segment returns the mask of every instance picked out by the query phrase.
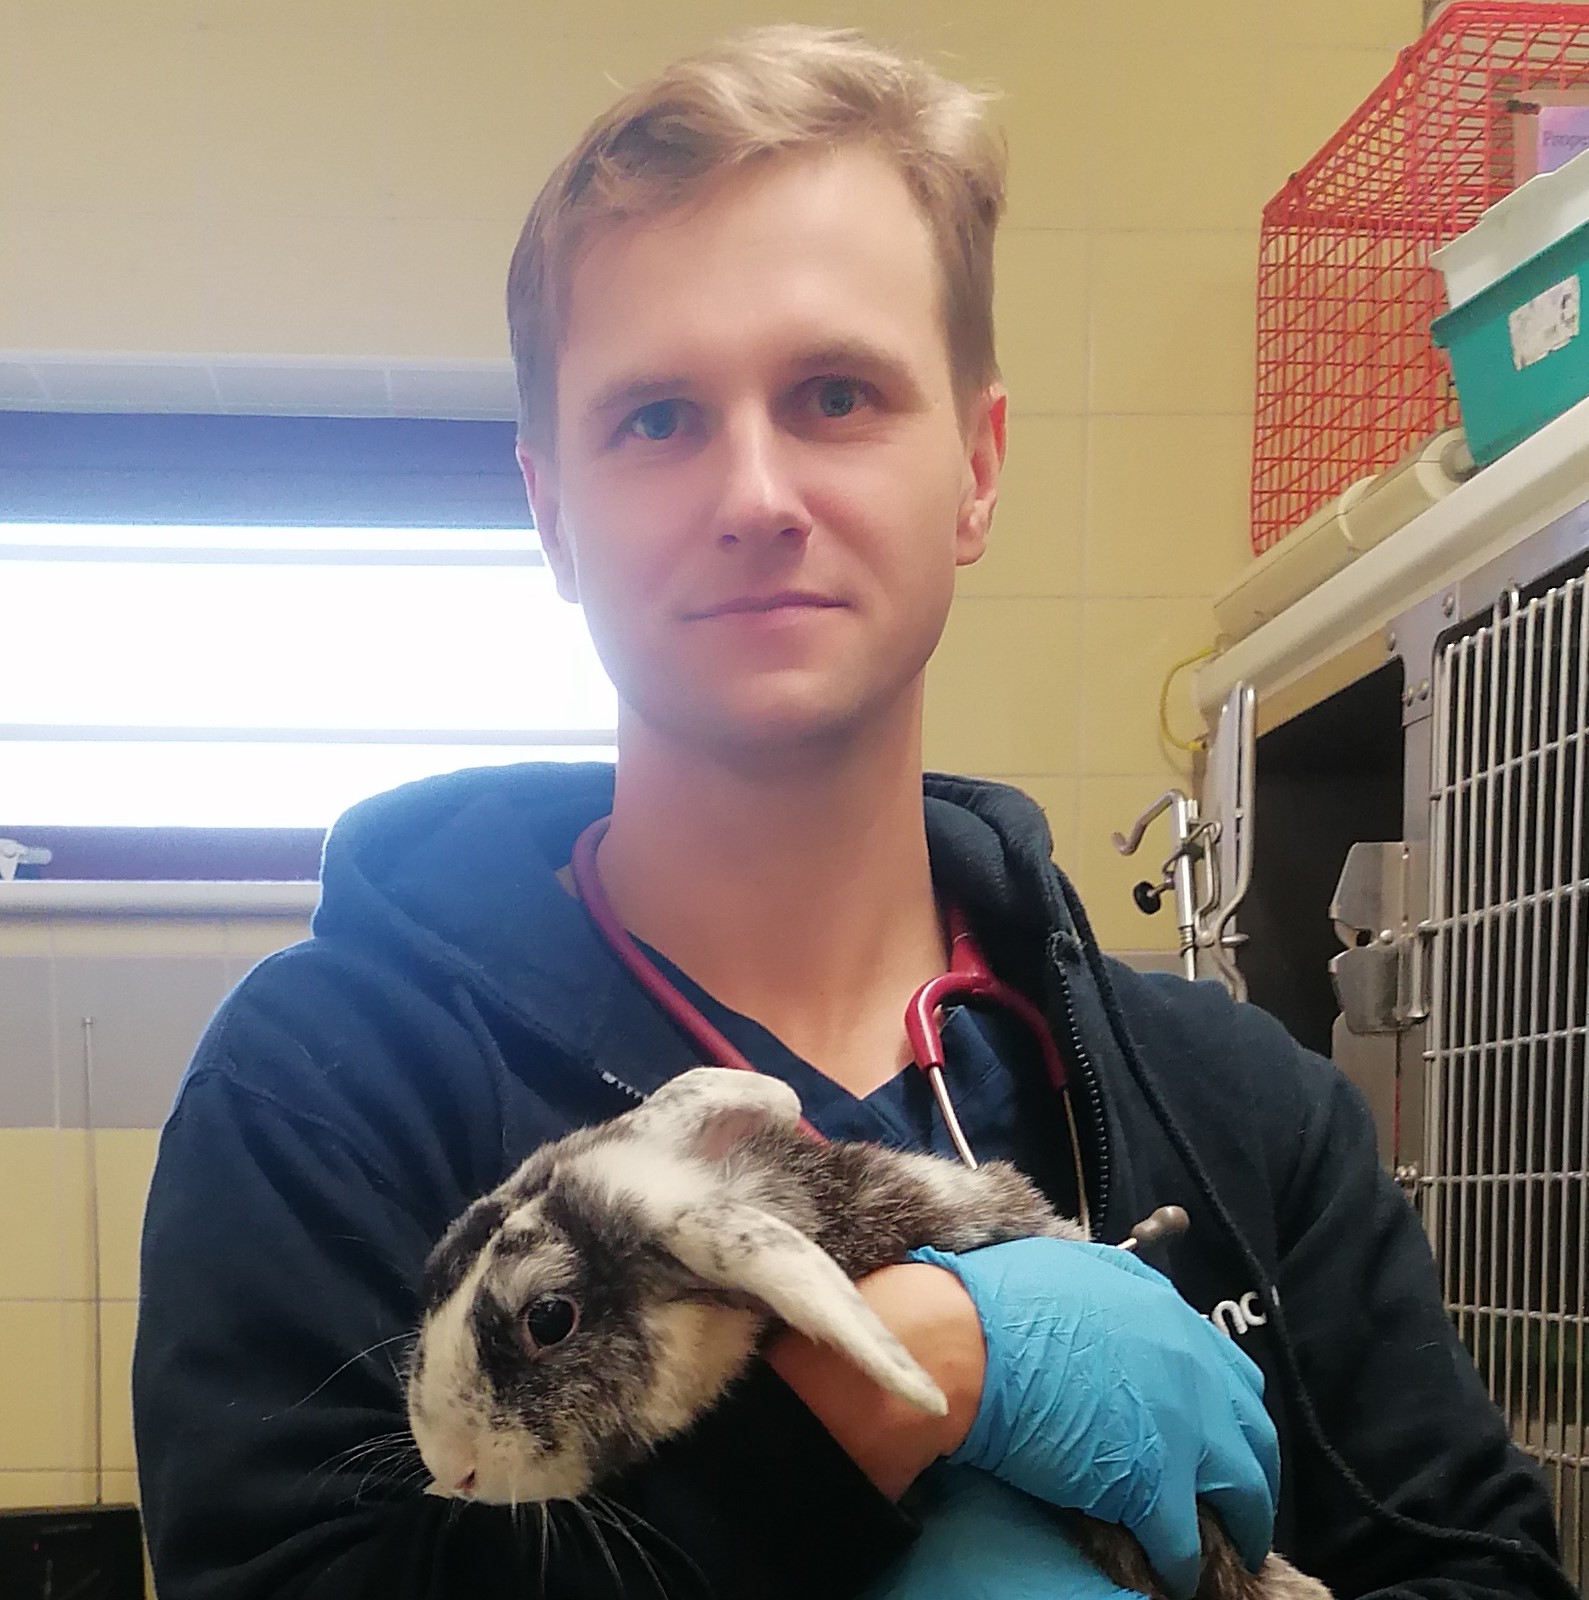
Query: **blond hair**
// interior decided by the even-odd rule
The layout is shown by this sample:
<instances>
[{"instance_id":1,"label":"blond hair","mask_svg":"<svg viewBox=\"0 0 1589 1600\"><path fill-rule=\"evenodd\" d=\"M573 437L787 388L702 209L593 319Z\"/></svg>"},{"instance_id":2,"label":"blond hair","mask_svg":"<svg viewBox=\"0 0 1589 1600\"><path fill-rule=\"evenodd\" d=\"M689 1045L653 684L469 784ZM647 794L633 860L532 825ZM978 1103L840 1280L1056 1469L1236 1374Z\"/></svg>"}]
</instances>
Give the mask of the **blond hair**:
<instances>
[{"instance_id":1,"label":"blond hair","mask_svg":"<svg viewBox=\"0 0 1589 1600\"><path fill-rule=\"evenodd\" d=\"M872 147L886 156L903 178L929 226L941 271L943 325L959 403L997 379L993 323L993 240L1005 204L1005 145L984 111L988 96L865 40L855 31L786 24L757 28L673 64L654 79L629 92L591 126L546 182L531 208L512 259L506 306L519 395L519 438L539 451L555 449L556 363L565 330L569 287L578 252L596 230L677 210L754 161L852 146Z\"/></svg>"}]
</instances>

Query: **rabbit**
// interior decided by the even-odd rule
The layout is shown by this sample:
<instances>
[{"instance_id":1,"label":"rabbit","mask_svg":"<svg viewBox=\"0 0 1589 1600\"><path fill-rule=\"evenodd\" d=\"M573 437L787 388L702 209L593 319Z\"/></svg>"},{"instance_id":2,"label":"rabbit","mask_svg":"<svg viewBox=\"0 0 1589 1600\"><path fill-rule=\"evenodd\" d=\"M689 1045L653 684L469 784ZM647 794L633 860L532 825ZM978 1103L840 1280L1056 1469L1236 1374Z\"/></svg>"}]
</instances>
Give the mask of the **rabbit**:
<instances>
[{"instance_id":1,"label":"rabbit","mask_svg":"<svg viewBox=\"0 0 1589 1600\"><path fill-rule=\"evenodd\" d=\"M704 1066L680 1074L627 1114L540 1147L504 1183L463 1211L430 1253L421 1282L422 1318L406 1384L410 1428L438 1494L516 1504L577 1499L687 1425L720 1398L775 1326L786 1325L845 1353L881 1386L932 1415L947 1410L943 1393L871 1310L851 1281L929 1244L954 1253L1020 1237L1085 1238L1077 1222L1056 1214L1037 1188L1008 1162L989 1161L977 1167L858 1142L816 1142L799 1131L799 1097L776 1077ZM1247 1572L1215 1517L1204 1510L1201 1600L1329 1600L1329 1591L1272 1554L1256 1577ZM1133 1537L1119 1526L1061 1512L1087 1554L1115 1583L1161 1600L1164 1592Z\"/></svg>"}]
</instances>

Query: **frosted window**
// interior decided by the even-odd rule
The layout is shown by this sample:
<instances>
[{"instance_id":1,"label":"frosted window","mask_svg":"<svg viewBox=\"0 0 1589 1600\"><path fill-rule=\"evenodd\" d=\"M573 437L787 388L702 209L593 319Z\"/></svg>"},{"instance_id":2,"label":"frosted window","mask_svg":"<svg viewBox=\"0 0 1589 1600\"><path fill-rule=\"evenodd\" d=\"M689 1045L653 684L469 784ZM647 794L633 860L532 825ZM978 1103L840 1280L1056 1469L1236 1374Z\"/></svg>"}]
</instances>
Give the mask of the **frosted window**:
<instances>
[{"instance_id":1,"label":"frosted window","mask_svg":"<svg viewBox=\"0 0 1589 1600\"><path fill-rule=\"evenodd\" d=\"M324 826L356 798L428 773L525 759L611 759L616 700L577 610L557 598L550 574L525 534L507 531L64 526L0 524L0 679L7 687L0 723L0 820L66 826Z\"/></svg>"}]
</instances>

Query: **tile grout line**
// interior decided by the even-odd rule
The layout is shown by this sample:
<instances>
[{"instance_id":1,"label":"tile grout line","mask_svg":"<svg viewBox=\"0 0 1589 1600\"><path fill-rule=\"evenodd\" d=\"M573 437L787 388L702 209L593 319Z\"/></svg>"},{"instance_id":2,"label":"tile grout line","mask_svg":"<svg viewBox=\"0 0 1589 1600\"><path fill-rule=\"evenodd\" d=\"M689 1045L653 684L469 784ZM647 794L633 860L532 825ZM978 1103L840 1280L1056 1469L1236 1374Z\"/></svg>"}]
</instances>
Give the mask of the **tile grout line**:
<instances>
[{"instance_id":1,"label":"tile grout line","mask_svg":"<svg viewBox=\"0 0 1589 1600\"><path fill-rule=\"evenodd\" d=\"M135 1307L140 1303L137 1296L105 1296L98 1299L86 1296L0 1296L0 1307L12 1305L73 1305L84 1306L94 1304L109 1306L128 1306Z\"/></svg>"},{"instance_id":2,"label":"tile grout line","mask_svg":"<svg viewBox=\"0 0 1589 1600\"><path fill-rule=\"evenodd\" d=\"M91 1280L94 1292L92 1303L92 1360L91 1381L93 1408L95 1497L96 1506L104 1503L104 1438L102 1254L101 1250L97 1147L97 1137L93 1125L93 1066L93 1016L84 1016L81 1021L85 1116L88 1127L88 1157L86 1177L90 1220L89 1237Z\"/></svg>"}]
</instances>

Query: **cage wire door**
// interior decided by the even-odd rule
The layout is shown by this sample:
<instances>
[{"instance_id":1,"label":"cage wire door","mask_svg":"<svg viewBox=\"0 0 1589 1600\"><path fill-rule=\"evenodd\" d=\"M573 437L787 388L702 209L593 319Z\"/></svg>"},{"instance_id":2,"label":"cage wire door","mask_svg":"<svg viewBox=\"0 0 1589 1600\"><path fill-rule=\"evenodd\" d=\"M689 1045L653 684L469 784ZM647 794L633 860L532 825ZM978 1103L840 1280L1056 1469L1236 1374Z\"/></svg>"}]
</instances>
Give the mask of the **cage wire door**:
<instances>
[{"instance_id":1,"label":"cage wire door","mask_svg":"<svg viewBox=\"0 0 1589 1600\"><path fill-rule=\"evenodd\" d=\"M1586 1474L1585 1378L1589 1224L1589 795L1589 590L1580 558L1576 574L1502 592L1492 609L1436 642L1432 673L1425 1137L1418 1192L1449 1312L1521 1447L1542 1464L1555 1494L1566 1568L1577 1584L1585 1577L1589 1490Z\"/></svg>"}]
</instances>

